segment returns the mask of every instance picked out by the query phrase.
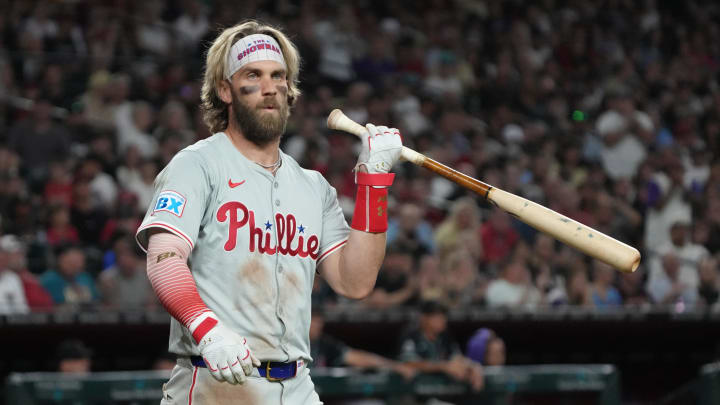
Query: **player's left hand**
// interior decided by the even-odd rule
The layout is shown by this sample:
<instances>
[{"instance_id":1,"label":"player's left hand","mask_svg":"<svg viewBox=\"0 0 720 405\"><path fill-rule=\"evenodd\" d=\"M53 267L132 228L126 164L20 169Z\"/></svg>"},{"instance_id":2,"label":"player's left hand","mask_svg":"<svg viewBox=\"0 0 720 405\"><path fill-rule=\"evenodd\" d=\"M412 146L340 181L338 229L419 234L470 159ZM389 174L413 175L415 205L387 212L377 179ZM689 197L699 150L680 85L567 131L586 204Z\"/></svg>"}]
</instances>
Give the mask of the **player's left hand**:
<instances>
[{"instance_id":1,"label":"player's left hand","mask_svg":"<svg viewBox=\"0 0 720 405\"><path fill-rule=\"evenodd\" d=\"M358 161L357 166L364 165L369 173L373 174L382 173L388 173L394 164L399 160L402 148L402 139L400 133L397 129L383 126L376 126L372 124L366 124L367 134L362 139L362 149Z\"/></svg>"}]
</instances>

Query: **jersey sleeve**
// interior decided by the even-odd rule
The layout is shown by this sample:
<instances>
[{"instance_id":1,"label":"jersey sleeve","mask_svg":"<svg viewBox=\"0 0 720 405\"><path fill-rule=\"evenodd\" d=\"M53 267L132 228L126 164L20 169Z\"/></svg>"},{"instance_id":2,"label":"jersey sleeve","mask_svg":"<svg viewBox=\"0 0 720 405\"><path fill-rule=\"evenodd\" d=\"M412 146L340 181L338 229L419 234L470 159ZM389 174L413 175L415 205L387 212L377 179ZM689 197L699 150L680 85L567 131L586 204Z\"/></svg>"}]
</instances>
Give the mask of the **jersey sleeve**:
<instances>
[{"instance_id":1,"label":"jersey sleeve","mask_svg":"<svg viewBox=\"0 0 720 405\"><path fill-rule=\"evenodd\" d=\"M143 250L147 252L148 240L148 230L152 228L160 228L180 236L193 249L197 237L211 191L210 177L206 162L199 153L185 150L178 153L160 173L155 180L153 198L145 216L136 234L137 241Z\"/></svg>"},{"instance_id":2,"label":"jersey sleeve","mask_svg":"<svg viewBox=\"0 0 720 405\"><path fill-rule=\"evenodd\" d=\"M318 258L318 264L331 254L339 250L347 241L350 232L350 228L345 219L337 197L336 189L330 185L324 177L319 176L324 190L322 234L320 242L320 250Z\"/></svg>"}]
</instances>

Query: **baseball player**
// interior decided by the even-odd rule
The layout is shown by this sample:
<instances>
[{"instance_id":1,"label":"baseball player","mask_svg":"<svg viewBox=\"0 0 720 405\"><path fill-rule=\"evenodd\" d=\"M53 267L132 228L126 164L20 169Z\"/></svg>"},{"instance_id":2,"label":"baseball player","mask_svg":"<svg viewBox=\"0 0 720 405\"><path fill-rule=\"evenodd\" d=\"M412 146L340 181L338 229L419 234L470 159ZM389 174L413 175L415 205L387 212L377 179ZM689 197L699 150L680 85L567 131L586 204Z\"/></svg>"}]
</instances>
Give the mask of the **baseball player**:
<instances>
[{"instance_id":1,"label":"baseball player","mask_svg":"<svg viewBox=\"0 0 720 405\"><path fill-rule=\"evenodd\" d=\"M208 50L202 95L204 118L214 135L180 151L155 179L155 195L137 234L138 243L147 251L147 273L154 290L172 317L169 350L178 355L178 362L163 390L163 404L320 404L306 366L311 360L309 342L312 284L317 271L338 294L352 298L366 297L373 288L385 250L387 191L395 176L387 172L399 158L402 143L398 130L369 124L356 170L357 198L351 228L345 222L334 189L319 173L301 168L297 162L278 148L292 106L299 96L298 83L299 56L295 47L280 30L250 20L223 31Z\"/></svg>"}]
</instances>

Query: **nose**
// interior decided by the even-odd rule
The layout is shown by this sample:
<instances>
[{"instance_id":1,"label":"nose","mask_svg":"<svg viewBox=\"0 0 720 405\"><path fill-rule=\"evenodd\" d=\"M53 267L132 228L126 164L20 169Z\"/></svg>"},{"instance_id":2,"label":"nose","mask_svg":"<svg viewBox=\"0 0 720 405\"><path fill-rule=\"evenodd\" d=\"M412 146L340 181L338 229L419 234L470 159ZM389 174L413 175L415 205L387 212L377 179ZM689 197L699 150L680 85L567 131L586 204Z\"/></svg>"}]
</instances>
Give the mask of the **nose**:
<instances>
[{"instance_id":1,"label":"nose","mask_svg":"<svg viewBox=\"0 0 720 405\"><path fill-rule=\"evenodd\" d=\"M273 82L272 78L268 77L264 77L261 81L261 91L263 96L271 96L276 94L277 93L277 89L274 82Z\"/></svg>"}]
</instances>

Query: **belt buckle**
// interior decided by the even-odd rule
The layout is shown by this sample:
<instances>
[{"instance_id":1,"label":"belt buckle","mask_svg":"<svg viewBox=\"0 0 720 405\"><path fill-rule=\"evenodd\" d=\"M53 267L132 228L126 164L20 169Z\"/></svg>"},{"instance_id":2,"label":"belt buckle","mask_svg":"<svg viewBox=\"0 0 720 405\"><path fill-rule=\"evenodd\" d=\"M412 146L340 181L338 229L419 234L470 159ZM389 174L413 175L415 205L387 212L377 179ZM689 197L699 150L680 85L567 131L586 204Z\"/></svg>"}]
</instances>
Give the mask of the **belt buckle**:
<instances>
[{"instance_id":1,"label":"belt buckle","mask_svg":"<svg viewBox=\"0 0 720 405\"><path fill-rule=\"evenodd\" d=\"M270 371L271 369L271 363L269 360L266 364L266 379L269 381L274 382L278 382L284 380L281 378L277 378L271 377Z\"/></svg>"}]
</instances>

